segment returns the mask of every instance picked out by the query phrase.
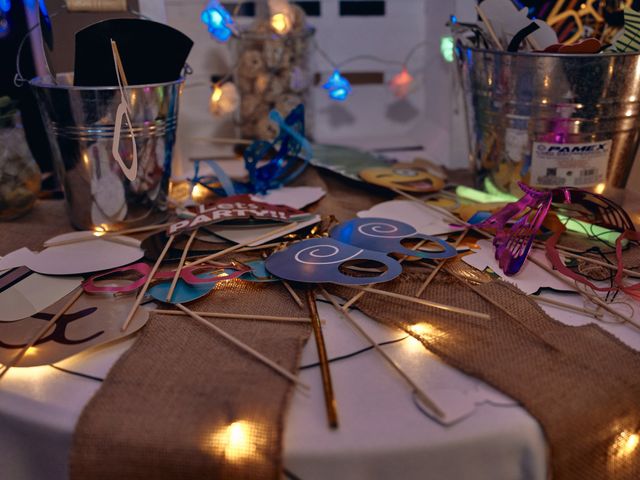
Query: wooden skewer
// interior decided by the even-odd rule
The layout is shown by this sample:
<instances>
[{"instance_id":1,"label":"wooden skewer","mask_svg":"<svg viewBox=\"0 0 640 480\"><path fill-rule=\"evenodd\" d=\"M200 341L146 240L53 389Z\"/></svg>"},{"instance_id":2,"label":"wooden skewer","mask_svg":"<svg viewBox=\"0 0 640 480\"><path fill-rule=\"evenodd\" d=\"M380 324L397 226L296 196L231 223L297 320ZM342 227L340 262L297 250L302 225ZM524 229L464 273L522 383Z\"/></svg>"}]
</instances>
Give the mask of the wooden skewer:
<instances>
[{"instance_id":1,"label":"wooden skewer","mask_svg":"<svg viewBox=\"0 0 640 480\"><path fill-rule=\"evenodd\" d=\"M618 271L617 265L612 264L589 257L572 253L565 251L561 251L561 255L563 256L582 260L589 263L607 268L613 271ZM627 275L631 277L640 278L640 272L638 272L624 268L621 270Z\"/></svg>"},{"instance_id":2,"label":"wooden skewer","mask_svg":"<svg viewBox=\"0 0 640 480\"><path fill-rule=\"evenodd\" d=\"M444 259L439 261L436 267L430 274L420 287L417 292L415 296L420 297L424 291L433 280L449 259ZM460 244L469 231L467 227L460 235L454 244L454 248L458 249L457 248Z\"/></svg>"},{"instance_id":3,"label":"wooden skewer","mask_svg":"<svg viewBox=\"0 0 640 480\"><path fill-rule=\"evenodd\" d=\"M342 310L347 311L351 306L363 296L367 292L361 291L358 293L342 305ZM427 240L420 240L411 250L418 250ZM410 256L405 254L399 261L400 264L405 261Z\"/></svg>"},{"instance_id":4,"label":"wooden skewer","mask_svg":"<svg viewBox=\"0 0 640 480\"><path fill-rule=\"evenodd\" d=\"M393 188L390 189L399 195L404 197L432 211L441 215L450 221L456 224L460 224L464 223L461 219L450 213L438 207L429 204L428 202L424 201L417 197L401 190Z\"/></svg>"},{"instance_id":5,"label":"wooden skewer","mask_svg":"<svg viewBox=\"0 0 640 480\"><path fill-rule=\"evenodd\" d=\"M305 317L289 317L271 316L247 314L225 313L203 312L194 312L203 317L230 319L242 319L266 321L283 322L306 323L310 323L310 319ZM178 310L173 310L155 309L149 311L155 313L167 315L177 315L182 316L187 314Z\"/></svg>"},{"instance_id":6,"label":"wooden skewer","mask_svg":"<svg viewBox=\"0 0 640 480\"><path fill-rule=\"evenodd\" d=\"M276 229L252 239L232 246L228 248L202 258L188 264L192 266L200 264L240 249L254 243L290 230L297 226L299 222L294 222L289 224L284 225L280 228Z\"/></svg>"},{"instance_id":7,"label":"wooden skewer","mask_svg":"<svg viewBox=\"0 0 640 480\"><path fill-rule=\"evenodd\" d=\"M161 230L171 225L171 223L167 223L163 224L153 225L129 229L120 231L98 232L93 232L87 231L87 236L79 236L75 238L47 241L42 244L46 247L58 246L77 243L91 240L104 239L131 234L142 233L157 230Z\"/></svg>"},{"instance_id":8,"label":"wooden skewer","mask_svg":"<svg viewBox=\"0 0 640 480\"><path fill-rule=\"evenodd\" d=\"M181 271L183 267L190 248L194 240L198 230L197 228L192 231L183 250L179 263L167 294L166 301L171 302L172 297L178 281L180 277Z\"/></svg>"},{"instance_id":9,"label":"wooden skewer","mask_svg":"<svg viewBox=\"0 0 640 480\"><path fill-rule=\"evenodd\" d=\"M336 400L334 395L328 358L323 334L314 294L313 289L308 289L306 293L306 298L317 348L319 358L323 387L327 417L330 428L334 429L338 427L338 420Z\"/></svg>"},{"instance_id":10,"label":"wooden skewer","mask_svg":"<svg viewBox=\"0 0 640 480\"><path fill-rule=\"evenodd\" d=\"M303 309L304 305L299 297L287 281L283 280L282 281L283 286L287 289L287 290L290 295L300 308Z\"/></svg>"},{"instance_id":11,"label":"wooden skewer","mask_svg":"<svg viewBox=\"0 0 640 480\"><path fill-rule=\"evenodd\" d=\"M80 286L75 293L53 317L43 325L31 339L5 367L0 374L1 379L10 369L18 364L27 352L66 312L77 300L82 295L83 291L82 286Z\"/></svg>"},{"instance_id":12,"label":"wooden skewer","mask_svg":"<svg viewBox=\"0 0 640 480\"><path fill-rule=\"evenodd\" d=\"M348 321L370 344L407 383L413 390L425 406L434 412L439 418L443 418L445 414L436 404L402 369L367 333L351 316L348 311L343 309L329 294L324 287L320 287L321 293L325 299L329 301L337 312L342 314Z\"/></svg>"},{"instance_id":13,"label":"wooden skewer","mask_svg":"<svg viewBox=\"0 0 640 480\"><path fill-rule=\"evenodd\" d=\"M138 295L131 310L121 328L121 331L126 331L134 316L159 267L162 262L175 238L175 235L170 235L162 251L158 257L148 277Z\"/></svg>"},{"instance_id":14,"label":"wooden skewer","mask_svg":"<svg viewBox=\"0 0 640 480\"><path fill-rule=\"evenodd\" d=\"M631 318L618 312L601 299L595 295L592 295L580 289L569 280L537 259L533 256L529 256L528 259L547 272L552 275L591 302L601 307L613 315L629 323L640 330L640 324Z\"/></svg>"},{"instance_id":15,"label":"wooden skewer","mask_svg":"<svg viewBox=\"0 0 640 480\"><path fill-rule=\"evenodd\" d=\"M464 315L483 319L490 320L490 315L478 312L438 303L426 300L408 296L392 292L376 289L369 287L364 287L353 285L348 285L348 287L367 292L374 293L392 298L398 299L446 311L457 313Z\"/></svg>"},{"instance_id":16,"label":"wooden skewer","mask_svg":"<svg viewBox=\"0 0 640 480\"><path fill-rule=\"evenodd\" d=\"M544 297L536 295L528 295L528 297L540 303L544 303L559 307L565 309L584 314L593 317L597 319L600 315L597 311L575 306L568 303L562 302Z\"/></svg>"},{"instance_id":17,"label":"wooden skewer","mask_svg":"<svg viewBox=\"0 0 640 480\"><path fill-rule=\"evenodd\" d=\"M204 326L214 331L244 351L248 353L269 367L292 382L305 389L308 390L309 386L300 381L296 376L259 352L225 331L213 324L207 321L201 316L178 302L176 306L189 316Z\"/></svg>"},{"instance_id":18,"label":"wooden skewer","mask_svg":"<svg viewBox=\"0 0 640 480\"><path fill-rule=\"evenodd\" d=\"M500 50L505 50L505 49L495 31L490 21L484 13L480 7L477 4L475 8L479 16L486 27L489 34L496 45Z\"/></svg>"},{"instance_id":19,"label":"wooden skewer","mask_svg":"<svg viewBox=\"0 0 640 480\"><path fill-rule=\"evenodd\" d=\"M117 43L112 39L110 39L114 57L116 61L117 68L119 72L121 82L123 86L127 87L129 84L123 66L117 45Z\"/></svg>"}]
</instances>

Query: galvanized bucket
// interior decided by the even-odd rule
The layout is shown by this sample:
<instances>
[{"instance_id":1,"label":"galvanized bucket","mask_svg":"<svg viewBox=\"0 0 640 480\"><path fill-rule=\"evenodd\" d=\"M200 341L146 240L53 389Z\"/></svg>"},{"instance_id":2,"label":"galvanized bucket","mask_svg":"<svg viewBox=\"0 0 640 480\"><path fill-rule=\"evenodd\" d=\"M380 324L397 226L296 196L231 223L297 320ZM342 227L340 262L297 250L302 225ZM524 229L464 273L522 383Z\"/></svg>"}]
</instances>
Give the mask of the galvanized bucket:
<instances>
[{"instance_id":1,"label":"galvanized bucket","mask_svg":"<svg viewBox=\"0 0 640 480\"><path fill-rule=\"evenodd\" d=\"M466 102L471 160L475 165L479 180L488 175L501 190L521 195L515 181L522 180L531 185L549 188L562 185L574 186L601 192L607 187L624 188L636 154L640 138L639 110L640 100L640 54L624 54L566 55L561 54L514 53L467 48L458 51Z\"/></svg>"},{"instance_id":2,"label":"galvanized bucket","mask_svg":"<svg viewBox=\"0 0 640 480\"><path fill-rule=\"evenodd\" d=\"M119 87L74 87L72 73L57 75L57 84L50 82L50 78L36 77L29 82L37 98L50 140L56 172L63 187L72 224L79 229L114 230L158 222L166 218L172 155L177 125L179 99L184 79L166 83L125 87L131 111L130 118L137 151L138 163L136 178L132 181L128 180L112 154L117 109L122 99ZM120 134L120 155L125 165L131 167L133 148L130 129L123 127Z\"/></svg>"}]
</instances>

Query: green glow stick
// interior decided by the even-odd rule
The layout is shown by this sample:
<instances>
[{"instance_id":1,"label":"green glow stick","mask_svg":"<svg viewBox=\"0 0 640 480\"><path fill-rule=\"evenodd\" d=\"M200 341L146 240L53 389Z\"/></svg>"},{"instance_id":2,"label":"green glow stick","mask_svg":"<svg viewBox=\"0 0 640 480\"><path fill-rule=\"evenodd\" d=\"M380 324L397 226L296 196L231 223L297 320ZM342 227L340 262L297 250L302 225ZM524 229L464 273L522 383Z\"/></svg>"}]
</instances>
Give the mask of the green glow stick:
<instances>
[{"instance_id":1,"label":"green glow stick","mask_svg":"<svg viewBox=\"0 0 640 480\"><path fill-rule=\"evenodd\" d=\"M616 241L620 234L619 232L568 217L563 215L557 214L557 216L569 231L585 235L594 237L610 246L615 246ZM479 203L508 203L518 200L515 196L506 193L500 192L492 186L495 193L490 193L463 186L456 187L456 193L459 197ZM485 182L485 187L487 186L487 182Z\"/></svg>"}]
</instances>

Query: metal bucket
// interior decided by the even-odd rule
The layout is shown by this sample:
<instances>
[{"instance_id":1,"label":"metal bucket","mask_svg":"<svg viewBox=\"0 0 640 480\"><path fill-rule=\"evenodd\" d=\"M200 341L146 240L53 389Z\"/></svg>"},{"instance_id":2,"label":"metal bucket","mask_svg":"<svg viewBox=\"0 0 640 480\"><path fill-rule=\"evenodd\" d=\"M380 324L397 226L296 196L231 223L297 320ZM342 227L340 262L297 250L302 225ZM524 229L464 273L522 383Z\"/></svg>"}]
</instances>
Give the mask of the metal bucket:
<instances>
[{"instance_id":1,"label":"metal bucket","mask_svg":"<svg viewBox=\"0 0 640 480\"><path fill-rule=\"evenodd\" d=\"M121 100L119 87L73 87L73 74L65 73L57 76L57 85L45 77L36 77L29 82L37 98L47 129L52 149L55 168L64 190L71 223L78 229L115 230L158 222L166 218L172 155L177 125L179 99L184 79L166 83L125 87L131 109L131 120L138 158L137 176L132 182L128 180L112 154L116 113ZM120 136L120 155L125 165L131 165L133 148L130 130L123 127Z\"/></svg>"},{"instance_id":2,"label":"metal bucket","mask_svg":"<svg viewBox=\"0 0 640 480\"><path fill-rule=\"evenodd\" d=\"M609 187L624 188L636 154L640 138L638 119L640 108L640 54L567 55L561 54L513 53L466 48L458 51L466 100L471 155L479 180L488 175L499 189L521 195L515 181L522 180L531 185L550 188L562 185L574 186L600 192Z\"/></svg>"}]
</instances>

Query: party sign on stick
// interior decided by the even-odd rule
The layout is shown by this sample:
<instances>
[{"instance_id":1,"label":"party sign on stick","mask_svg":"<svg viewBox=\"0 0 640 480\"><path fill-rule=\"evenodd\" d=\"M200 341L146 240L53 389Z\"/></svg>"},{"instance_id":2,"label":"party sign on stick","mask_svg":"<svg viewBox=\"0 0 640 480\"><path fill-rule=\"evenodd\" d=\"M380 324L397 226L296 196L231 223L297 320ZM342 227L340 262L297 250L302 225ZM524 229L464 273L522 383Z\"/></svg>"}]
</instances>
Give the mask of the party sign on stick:
<instances>
[{"instance_id":1,"label":"party sign on stick","mask_svg":"<svg viewBox=\"0 0 640 480\"><path fill-rule=\"evenodd\" d=\"M260 222L265 223L289 223L306 219L309 215L308 213L285 206L278 206L254 201L246 194L221 199L211 204L199 206L197 213L194 217L176 222L168 227L167 234L172 235L220 222L251 225L255 225Z\"/></svg>"}]
</instances>

